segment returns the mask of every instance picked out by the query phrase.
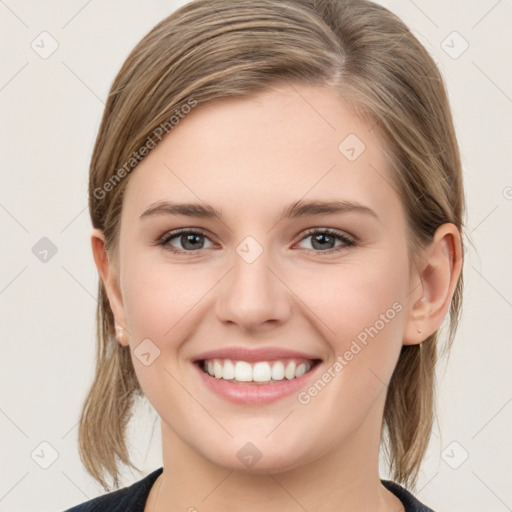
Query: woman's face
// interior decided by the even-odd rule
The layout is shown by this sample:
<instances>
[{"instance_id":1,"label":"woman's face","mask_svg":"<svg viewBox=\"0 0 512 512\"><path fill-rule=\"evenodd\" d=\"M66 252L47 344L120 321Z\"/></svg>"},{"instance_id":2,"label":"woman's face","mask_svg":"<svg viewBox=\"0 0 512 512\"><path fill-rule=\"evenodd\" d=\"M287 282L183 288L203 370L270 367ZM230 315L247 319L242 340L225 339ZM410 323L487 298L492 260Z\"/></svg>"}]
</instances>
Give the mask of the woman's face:
<instances>
[{"instance_id":1,"label":"woman's face","mask_svg":"<svg viewBox=\"0 0 512 512\"><path fill-rule=\"evenodd\" d=\"M373 126L354 116L331 88L294 85L271 90L249 99L230 99L195 107L130 175L123 204L120 234L119 286L122 305L114 312L118 321L126 327L137 376L144 392L162 419L164 444L185 446L216 465L244 470L279 472L304 465L328 454L377 451L386 389L402 347L413 285L407 253L406 222L401 201L393 187L389 168ZM179 208L178 204L197 205Z\"/></svg>"}]
</instances>

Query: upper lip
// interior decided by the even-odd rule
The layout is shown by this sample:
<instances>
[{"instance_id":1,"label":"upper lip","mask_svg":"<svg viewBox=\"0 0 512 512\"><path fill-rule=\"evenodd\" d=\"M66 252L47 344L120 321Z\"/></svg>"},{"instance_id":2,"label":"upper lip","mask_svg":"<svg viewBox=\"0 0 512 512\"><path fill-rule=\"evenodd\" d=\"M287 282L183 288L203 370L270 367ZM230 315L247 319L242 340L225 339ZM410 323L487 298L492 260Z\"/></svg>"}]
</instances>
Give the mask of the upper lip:
<instances>
[{"instance_id":1,"label":"upper lip","mask_svg":"<svg viewBox=\"0 0 512 512\"><path fill-rule=\"evenodd\" d=\"M317 360L321 360L316 356L298 351L290 350L277 347L271 347L254 349L250 349L243 347L228 347L220 349L207 351L195 356L192 361L196 362L214 359L229 359L239 361L253 362L262 361L268 361L291 358Z\"/></svg>"}]
</instances>

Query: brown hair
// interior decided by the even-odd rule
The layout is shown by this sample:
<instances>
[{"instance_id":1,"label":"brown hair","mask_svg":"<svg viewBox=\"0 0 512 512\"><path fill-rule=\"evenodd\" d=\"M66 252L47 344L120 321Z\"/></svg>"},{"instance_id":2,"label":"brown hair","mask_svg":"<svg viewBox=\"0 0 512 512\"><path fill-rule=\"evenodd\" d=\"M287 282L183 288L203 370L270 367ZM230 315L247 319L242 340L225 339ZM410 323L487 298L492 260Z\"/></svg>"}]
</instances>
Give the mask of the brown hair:
<instances>
[{"instance_id":1,"label":"brown hair","mask_svg":"<svg viewBox=\"0 0 512 512\"><path fill-rule=\"evenodd\" d=\"M179 109L192 100L200 105L219 98L251 96L281 82L335 86L360 115L369 118L384 140L395 187L399 191L407 216L411 253L431 241L436 228L447 221L456 225L462 234L464 199L459 152L444 83L432 58L399 18L384 8L366 0L197 0L182 7L154 27L133 49L113 82L91 159L89 187L89 206L93 227L103 230L108 258L115 267L123 195L135 155L152 140L159 127L166 126ZM97 356L95 377L83 407L79 428L80 456L90 474L108 490L105 473L112 476L115 488L119 486L118 462L134 467L130 461L124 436L135 398L143 396L132 365L129 349L120 345L115 339L114 320L104 286L100 279L98 291L97 326ZM392 478L406 486L414 485L431 435L435 406L435 377L438 331L418 346L404 345L387 391L382 433ZM447 351L453 342L462 304L462 273L451 302Z\"/></svg>"}]
</instances>

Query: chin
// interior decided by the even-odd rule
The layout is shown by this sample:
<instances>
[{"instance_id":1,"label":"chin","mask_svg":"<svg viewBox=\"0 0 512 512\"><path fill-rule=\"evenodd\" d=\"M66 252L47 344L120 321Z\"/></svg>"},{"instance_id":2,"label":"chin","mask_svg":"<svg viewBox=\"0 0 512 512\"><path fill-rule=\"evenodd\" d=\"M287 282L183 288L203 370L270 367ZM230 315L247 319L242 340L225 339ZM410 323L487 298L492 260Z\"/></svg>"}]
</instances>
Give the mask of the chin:
<instances>
[{"instance_id":1,"label":"chin","mask_svg":"<svg viewBox=\"0 0 512 512\"><path fill-rule=\"evenodd\" d=\"M299 441L289 438L288 444L283 444L280 439L273 440L265 439L265 435L258 436L229 439L222 447L218 440L210 445L203 447L199 447L195 449L216 466L246 474L260 475L281 473L295 469L309 462L315 458L312 454L298 450L301 445Z\"/></svg>"}]
</instances>

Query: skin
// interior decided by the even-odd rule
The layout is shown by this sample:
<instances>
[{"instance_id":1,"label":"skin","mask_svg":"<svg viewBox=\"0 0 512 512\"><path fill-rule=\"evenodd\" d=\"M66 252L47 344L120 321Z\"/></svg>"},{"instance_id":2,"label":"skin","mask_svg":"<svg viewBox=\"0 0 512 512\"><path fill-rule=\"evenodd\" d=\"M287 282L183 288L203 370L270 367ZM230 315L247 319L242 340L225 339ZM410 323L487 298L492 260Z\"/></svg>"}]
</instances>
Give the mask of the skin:
<instances>
[{"instance_id":1,"label":"skin","mask_svg":"<svg viewBox=\"0 0 512 512\"><path fill-rule=\"evenodd\" d=\"M420 253L420 266L410 264L407 246L406 220L400 196L389 184L392 180L378 135L370 124L354 115L331 87L278 86L249 99L226 99L197 107L142 161L129 178L122 208L118 262L110 261L105 253L102 232L94 229L91 240L96 265L106 287L116 322L127 329L119 341L133 350L148 337L161 353L148 367L132 356L136 373L145 395L161 417L164 471L151 490L145 511L169 510L236 511L242 503L244 511L403 511L400 501L380 483L378 467L380 430L387 387L403 344L418 344L435 331L446 315L461 268L460 239L457 227L449 223L438 228L432 243ZM263 406L237 405L221 399L204 386L190 360L203 351L225 347L282 347L316 354L326 371L366 327L372 326L396 301L403 307L307 406L299 403L295 394ZM279 220L283 207L298 200L348 200L370 207L378 218L358 211ZM209 204L223 212L223 221L165 214L139 218L152 205L163 200ZM343 248L329 254L304 233L308 228L334 229L355 239L355 246L344 246L340 240L326 246ZM179 236L167 244L189 253L175 254L154 242L170 231L185 227L205 230L206 238L199 238L193 250ZM337 148L347 134L356 134L367 149L352 163ZM254 238L264 251L253 263L247 263L235 250L248 235ZM253 467L247 468L237 457L238 450L251 441L263 455Z\"/></svg>"}]
</instances>

